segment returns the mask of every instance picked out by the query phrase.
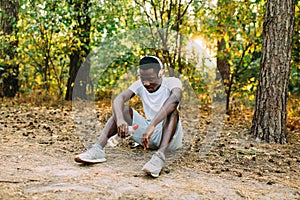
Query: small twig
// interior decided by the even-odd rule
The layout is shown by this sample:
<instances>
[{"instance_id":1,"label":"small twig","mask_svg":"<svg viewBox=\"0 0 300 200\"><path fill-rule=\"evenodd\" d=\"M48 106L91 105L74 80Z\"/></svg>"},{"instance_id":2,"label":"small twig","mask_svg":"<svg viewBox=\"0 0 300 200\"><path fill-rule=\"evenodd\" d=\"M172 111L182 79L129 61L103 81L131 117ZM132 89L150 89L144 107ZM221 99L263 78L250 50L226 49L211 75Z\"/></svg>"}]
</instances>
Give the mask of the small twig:
<instances>
[{"instance_id":1,"label":"small twig","mask_svg":"<svg viewBox=\"0 0 300 200\"><path fill-rule=\"evenodd\" d=\"M4 180L0 180L0 183L22 183L19 181L14 181Z\"/></svg>"},{"instance_id":2,"label":"small twig","mask_svg":"<svg viewBox=\"0 0 300 200\"><path fill-rule=\"evenodd\" d=\"M20 183L35 182L40 181L35 179L30 179L28 180L22 181L18 181L4 180L0 180L0 183L11 183L16 184Z\"/></svg>"}]
</instances>

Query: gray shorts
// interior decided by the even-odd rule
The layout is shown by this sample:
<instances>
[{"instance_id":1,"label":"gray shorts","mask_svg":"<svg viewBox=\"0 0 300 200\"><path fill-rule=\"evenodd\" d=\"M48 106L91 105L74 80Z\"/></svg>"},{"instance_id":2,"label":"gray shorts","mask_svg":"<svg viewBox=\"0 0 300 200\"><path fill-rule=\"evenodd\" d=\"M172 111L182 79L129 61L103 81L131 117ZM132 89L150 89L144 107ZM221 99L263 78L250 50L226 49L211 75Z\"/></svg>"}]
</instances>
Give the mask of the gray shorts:
<instances>
[{"instance_id":1,"label":"gray shorts","mask_svg":"<svg viewBox=\"0 0 300 200\"><path fill-rule=\"evenodd\" d=\"M134 131L134 135L132 137L133 140L139 144L142 145L142 136L146 128L147 128L151 121L147 120L141 115L136 111L133 108L133 120L132 125L138 124L138 129ZM183 132L181 123L179 119L176 131L168 147L168 151L173 151L181 147L182 145ZM162 132L164 121L163 121L157 125L153 134L150 139L149 149L158 149L159 147L162 136Z\"/></svg>"}]
</instances>

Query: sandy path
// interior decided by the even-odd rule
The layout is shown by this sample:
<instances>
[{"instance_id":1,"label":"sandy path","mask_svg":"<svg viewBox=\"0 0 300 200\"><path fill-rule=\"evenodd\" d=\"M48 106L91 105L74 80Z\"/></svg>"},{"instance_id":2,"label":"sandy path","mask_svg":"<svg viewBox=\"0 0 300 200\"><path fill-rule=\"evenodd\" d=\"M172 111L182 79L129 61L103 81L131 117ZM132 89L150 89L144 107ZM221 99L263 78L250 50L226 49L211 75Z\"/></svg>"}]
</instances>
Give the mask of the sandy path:
<instances>
[{"instance_id":1,"label":"sandy path","mask_svg":"<svg viewBox=\"0 0 300 200\"><path fill-rule=\"evenodd\" d=\"M126 151L118 147L114 149L107 148L107 162L95 165L84 165L78 164L73 161L74 154L60 149L51 148L51 145L41 145L26 143L21 146L14 142L10 141L1 144L1 149L0 160L1 164L0 187L0 199L190 199L299 199L300 197L296 190L277 184L270 185L254 180L241 177L231 177L226 178L211 174L207 174L203 172L194 172L190 169L183 167L179 167L171 168L169 172L164 171L160 177L156 179L146 176L140 170L146 160L150 158L151 152L143 153L133 150Z\"/></svg>"}]
</instances>

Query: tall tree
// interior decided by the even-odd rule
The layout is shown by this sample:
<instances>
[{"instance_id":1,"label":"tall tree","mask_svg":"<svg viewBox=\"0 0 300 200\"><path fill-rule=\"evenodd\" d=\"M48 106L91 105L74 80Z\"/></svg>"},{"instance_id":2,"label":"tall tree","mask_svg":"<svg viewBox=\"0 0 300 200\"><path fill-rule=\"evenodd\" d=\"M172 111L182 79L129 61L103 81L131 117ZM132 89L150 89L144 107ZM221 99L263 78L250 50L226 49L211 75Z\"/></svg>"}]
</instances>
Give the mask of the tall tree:
<instances>
[{"instance_id":1,"label":"tall tree","mask_svg":"<svg viewBox=\"0 0 300 200\"><path fill-rule=\"evenodd\" d=\"M0 33L2 32L3 36L2 47L0 54L1 61L0 64L0 82L1 80L0 89L0 96L13 97L15 96L19 88L18 83L19 66L14 60L18 43L16 39L16 24L18 20L18 16L19 2L18 0L0 0L0 5L2 12L0 21L1 23L1 28Z\"/></svg>"},{"instance_id":2,"label":"tall tree","mask_svg":"<svg viewBox=\"0 0 300 200\"><path fill-rule=\"evenodd\" d=\"M230 84L230 66L229 62L227 58L228 54L228 50L226 48L226 42L224 36L217 41L217 67L218 71L216 79L219 80L221 77L223 82L226 96L226 111L229 112L229 105L231 89ZM226 25L224 22L224 16L221 11L218 16L218 27L219 27L221 31ZM219 0L217 3L217 7L220 11L223 7L224 11L226 7L225 5L229 4L231 0L225 0L223 1ZM229 12L234 12L234 10L232 9L228 9L227 7L226 11ZM227 17L232 18L233 14L228 14ZM221 34L224 35L226 34Z\"/></svg>"},{"instance_id":3,"label":"tall tree","mask_svg":"<svg viewBox=\"0 0 300 200\"><path fill-rule=\"evenodd\" d=\"M90 51L90 37L91 19L89 15L89 11L91 4L90 0L78 1L80 0L70 0L69 3L72 6L74 6L74 19L76 20L76 24L73 29L74 39L71 48L72 51L70 57L69 78L68 78L66 95L65 100L72 100L72 97L75 95L80 98L85 99L86 97L86 89L89 82L89 75L90 67L89 62L85 60ZM80 71L83 73L78 74L79 69L81 65L86 69ZM77 93L73 93L75 87Z\"/></svg>"},{"instance_id":4,"label":"tall tree","mask_svg":"<svg viewBox=\"0 0 300 200\"><path fill-rule=\"evenodd\" d=\"M287 113L288 88L290 69L291 53L291 49L295 16L295 0L268 0L267 3L263 27L263 42L260 74L259 77L259 84L257 89L255 110L252 123L251 134L270 143L287 143L287 129L286 125Z\"/></svg>"}]
</instances>

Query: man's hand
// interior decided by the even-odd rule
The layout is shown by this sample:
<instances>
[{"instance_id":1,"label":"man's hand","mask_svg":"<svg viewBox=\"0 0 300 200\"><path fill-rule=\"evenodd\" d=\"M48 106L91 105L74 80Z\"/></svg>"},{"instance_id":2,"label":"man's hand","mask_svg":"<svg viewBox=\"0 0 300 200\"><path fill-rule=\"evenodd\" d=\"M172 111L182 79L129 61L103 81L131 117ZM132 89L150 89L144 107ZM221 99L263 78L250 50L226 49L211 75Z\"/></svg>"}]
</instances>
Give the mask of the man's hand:
<instances>
[{"instance_id":1,"label":"man's hand","mask_svg":"<svg viewBox=\"0 0 300 200\"><path fill-rule=\"evenodd\" d=\"M144 148L145 151L149 146L150 142L150 138L153 133L155 129L155 126L154 126L150 124L146 129L144 133L143 134L142 140L142 144Z\"/></svg>"},{"instance_id":2,"label":"man's hand","mask_svg":"<svg viewBox=\"0 0 300 200\"><path fill-rule=\"evenodd\" d=\"M128 124L125 120L121 120L117 122L117 126L118 134L119 137L124 138L127 136L128 136Z\"/></svg>"},{"instance_id":3,"label":"man's hand","mask_svg":"<svg viewBox=\"0 0 300 200\"><path fill-rule=\"evenodd\" d=\"M123 138L127 136L128 134L128 124L124 119L124 103L126 102L135 95L131 90L128 89L117 95L113 102L113 112L115 116L117 127L118 136Z\"/></svg>"}]
</instances>

